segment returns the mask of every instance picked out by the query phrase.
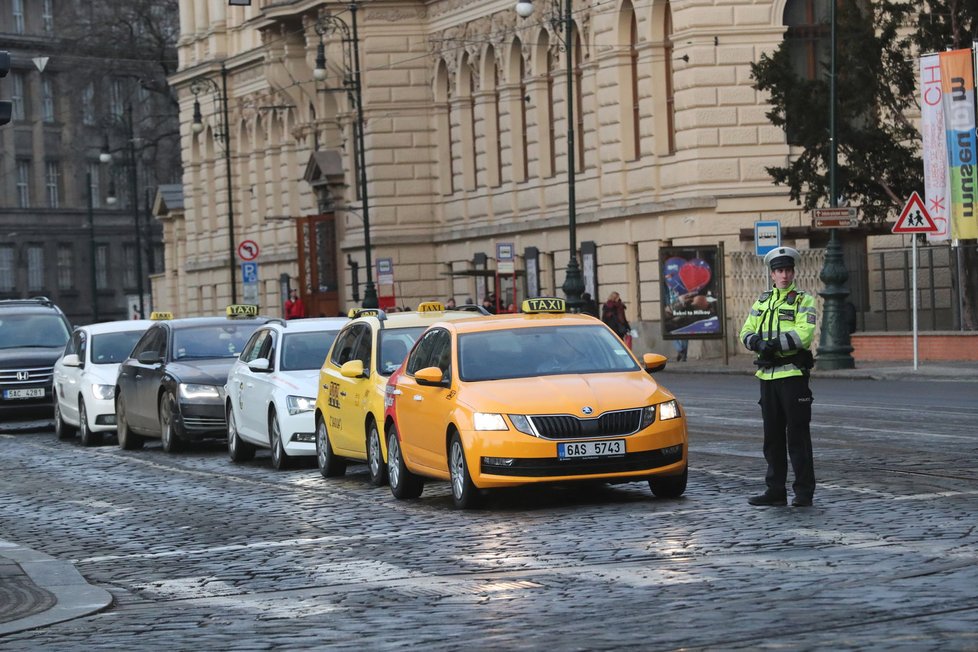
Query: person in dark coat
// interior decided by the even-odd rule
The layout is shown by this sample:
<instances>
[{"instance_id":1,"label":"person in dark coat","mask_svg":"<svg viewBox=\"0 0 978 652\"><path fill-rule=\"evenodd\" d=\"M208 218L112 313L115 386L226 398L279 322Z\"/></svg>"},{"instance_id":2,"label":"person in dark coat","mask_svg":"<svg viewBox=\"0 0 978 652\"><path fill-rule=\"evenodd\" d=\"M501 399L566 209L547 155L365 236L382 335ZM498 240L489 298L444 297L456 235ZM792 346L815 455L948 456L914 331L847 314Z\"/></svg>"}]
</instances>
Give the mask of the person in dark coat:
<instances>
[{"instance_id":1,"label":"person in dark coat","mask_svg":"<svg viewBox=\"0 0 978 652\"><path fill-rule=\"evenodd\" d=\"M581 313L590 315L599 319L599 308L597 303L588 292L582 293Z\"/></svg>"},{"instance_id":2,"label":"person in dark coat","mask_svg":"<svg viewBox=\"0 0 978 652\"><path fill-rule=\"evenodd\" d=\"M601 319L607 325L624 341L626 336L630 334L630 326L625 314L625 305L622 301L618 292L615 291L610 294L607 300L602 307Z\"/></svg>"}]
</instances>

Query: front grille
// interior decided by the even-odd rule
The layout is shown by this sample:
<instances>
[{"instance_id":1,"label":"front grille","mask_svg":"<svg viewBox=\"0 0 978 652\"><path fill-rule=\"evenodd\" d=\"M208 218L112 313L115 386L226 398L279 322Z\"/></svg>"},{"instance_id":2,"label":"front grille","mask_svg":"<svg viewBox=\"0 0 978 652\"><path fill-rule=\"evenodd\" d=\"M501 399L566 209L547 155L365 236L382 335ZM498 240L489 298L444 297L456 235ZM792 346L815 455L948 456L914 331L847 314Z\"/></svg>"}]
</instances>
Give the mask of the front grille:
<instances>
[{"instance_id":1,"label":"front grille","mask_svg":"<svg viewBox=\"0 0 978 652\"><path fill-rule=\"evenodd\" d=\"M596 418L583 419L570 415L534 415L529 418L540 437L548 439L559 439L590 438L629 435L639 430L642 416L642 409L632 409L605 413Z\"/></svg>"},{"instance_id":2,"label":"front grille","mask_svg":"<svg viewBox=\"0 0 978 652\"><path fill-rule=\"evenodd\" d=\"M182 420L185 427L188 431L221 431L226 430L226 423L225 418L220 417L184 416Z\"/></svg>"},{"instance_id":3,"label":"front grille","mask_svg":"<svg viewBox=\"0 0 978 652\"><path fill-rule=\"evenodd\" d=\"M517 458L509 465L491 465L482 460L480 467L481 473L503 476L538 477L548 477L607 474L656 469L682 460L682 447L675 451L665 454L662 449L632 453L615 458L579 459L562 460L558 458Z\"/></svg>"},{"instance_id":4,"label":"front grille","mask_svg":"<svg viewBox=\"0 0 978 652\"><path fill-rule=\"evenodd\" d=\"M53 376L53 367L40 367L38 368L24 368L4 369L0 370L0 384L11 386L35 386L41 384L51 384ZM27 374L27 379L23 378L23 374Z\"/></svg>"}]
</instances>

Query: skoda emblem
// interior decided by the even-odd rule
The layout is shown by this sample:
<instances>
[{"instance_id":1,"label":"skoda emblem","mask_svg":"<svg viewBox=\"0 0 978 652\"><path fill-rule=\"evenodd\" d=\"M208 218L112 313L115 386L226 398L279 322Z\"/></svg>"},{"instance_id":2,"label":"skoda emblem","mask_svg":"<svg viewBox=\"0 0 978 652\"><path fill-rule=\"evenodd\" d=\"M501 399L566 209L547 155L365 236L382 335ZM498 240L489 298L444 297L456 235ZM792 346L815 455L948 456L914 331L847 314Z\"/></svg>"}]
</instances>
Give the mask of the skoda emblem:
<instances>
[{"instance_id":1,"label":"skoda emblem","mask_svg":"<svg viewBox=\"0 0 978 652\"><path fill-rule=\"evenodd\" d=\"M30 371L16 371L16 379L19 381L25 381L30 379Z\"/></svg>"},{"instance_id":2,"label":"skoda emblem","mask_svg":"<svg viewBox=\"0 0 978 652\"><path fill-rule=\"evenodd\" d=\"M583 414L588 415L592 414L593 412L593 408L589 406L584 406L582 409Z\"/></svg>"}]
</instances>

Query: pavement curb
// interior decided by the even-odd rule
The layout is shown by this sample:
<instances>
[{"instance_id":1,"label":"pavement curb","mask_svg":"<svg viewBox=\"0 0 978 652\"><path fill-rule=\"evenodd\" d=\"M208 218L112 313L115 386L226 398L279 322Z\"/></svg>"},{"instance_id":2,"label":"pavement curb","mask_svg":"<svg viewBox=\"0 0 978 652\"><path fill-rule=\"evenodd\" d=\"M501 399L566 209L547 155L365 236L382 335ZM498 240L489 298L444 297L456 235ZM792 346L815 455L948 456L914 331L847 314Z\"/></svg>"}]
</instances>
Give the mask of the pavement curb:
<instances>
[{"instance_id":1,"label":"pavement curb","mask_svg":"<svg viewBox=\"0 0 978 652\"><path fill-rule=\"evenodd\" d=\"M0 540L0 556L14 561L37 587L53 594L57 600L55 606L42 612L4 623L0 623L0 636L37 628L81 617L103 610L113 603L113 597L108 591L89 584L71 563L57 559L23 546Z\"/></svg>"}]
</instances>

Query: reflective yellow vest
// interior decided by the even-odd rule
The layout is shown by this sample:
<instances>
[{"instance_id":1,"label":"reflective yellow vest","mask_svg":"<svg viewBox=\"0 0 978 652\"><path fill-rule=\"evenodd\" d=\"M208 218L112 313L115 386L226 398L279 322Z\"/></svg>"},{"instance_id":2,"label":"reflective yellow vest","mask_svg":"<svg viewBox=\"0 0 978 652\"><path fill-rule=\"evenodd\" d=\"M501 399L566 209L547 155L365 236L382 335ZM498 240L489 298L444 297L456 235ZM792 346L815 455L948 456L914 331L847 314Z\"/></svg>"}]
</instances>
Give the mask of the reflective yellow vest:
<instances>
[{"instance_id":1,"label":"reflective yellow vest","mask_svg":"<svg viewBox=\"0 0 978 652\"><path fill-rule=\"evenodd\" d=\"M750 337L756 334L762 339L775 339L779 341L781 350L775 354L775 366L760 368L755 375L762 380L769 380L804 375L802 369L790 362L776 364L779 360L810 349L817 321L815 297L805 292L797 290L793 282L788 288L781 290L774 288L761 294L754 303L740 333L740 340L747 347Z\"/></svg>"}]
</instances>

